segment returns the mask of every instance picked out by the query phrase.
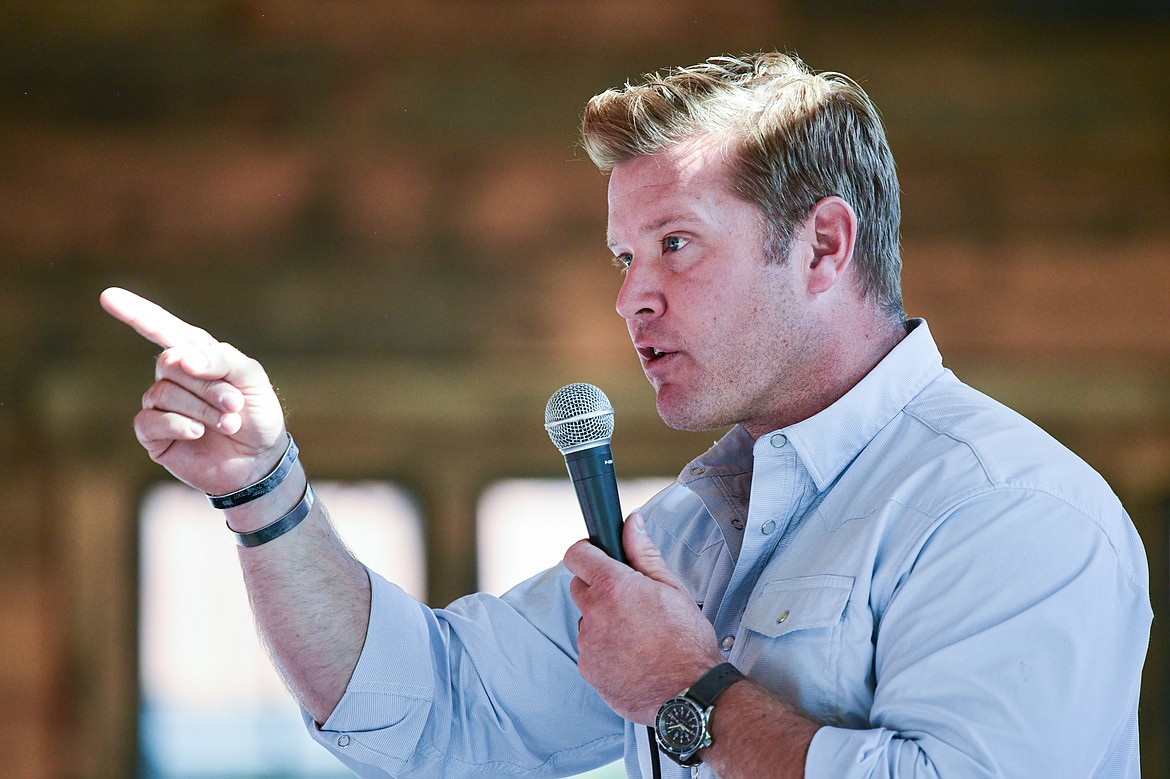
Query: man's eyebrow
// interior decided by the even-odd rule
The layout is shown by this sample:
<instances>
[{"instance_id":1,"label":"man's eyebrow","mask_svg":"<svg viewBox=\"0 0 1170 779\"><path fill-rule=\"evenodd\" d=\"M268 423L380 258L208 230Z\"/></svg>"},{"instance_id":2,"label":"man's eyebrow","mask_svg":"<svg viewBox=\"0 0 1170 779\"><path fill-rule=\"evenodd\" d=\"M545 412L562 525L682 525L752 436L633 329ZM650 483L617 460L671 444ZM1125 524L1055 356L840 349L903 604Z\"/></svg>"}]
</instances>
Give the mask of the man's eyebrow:
<instances>
[{"instance_id":1,"label":"man's eyebrow","mask_svg":"<svg viewBox=\"0 0 1170 779\"><path fill-rule=\"evenodd\" d=\"M639 233L654 232L660 230L664 227L675 222L691 221L694 219L693 215L686 213L673 213L668 215L644 224L639 227ZM613 238L607 235L607 246L612 249L619 243Z\"/></svg>"}]
</instances>

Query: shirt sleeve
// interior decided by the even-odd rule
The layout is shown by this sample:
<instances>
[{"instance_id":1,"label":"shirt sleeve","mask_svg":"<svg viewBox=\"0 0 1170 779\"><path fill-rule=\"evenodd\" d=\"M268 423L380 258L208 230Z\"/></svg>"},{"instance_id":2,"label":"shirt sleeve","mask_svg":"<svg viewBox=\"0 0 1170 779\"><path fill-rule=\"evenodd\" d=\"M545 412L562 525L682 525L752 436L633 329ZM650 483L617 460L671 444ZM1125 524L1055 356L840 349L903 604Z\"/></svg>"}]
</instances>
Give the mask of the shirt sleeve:
<instances>
[{"instance_id":1,"label":"shirt sleeve","mask_svg":"<svg viewBox=\"0 0 1170 779\"><path fill-rule=\"evenodd\" d=\"M1051 495L1028 490L1007 489L966 501L927 534L901 564L900 580L876 630L875 689L869 730L823 727L813 738L805 765L809 779L902 779L909 777L1137 776L1136 705L1151 616L1144 558L1136 532L1118 505L1113 516L1095 519Z\"/></svg>"},{"instance_id":2,"label":"shirt sleeve","mask_svg":"<svg viewBox=\"0 0 1170 779\"><path fill-rule=\"evenodd\" d=\"M360 777L418 776L477 777L524 773L531 776L550 776L583 771L620 758L624 725L577 672L576 627L579 616L567 593L569 573L560 565L516 587L500 599L480 593L456 601L445 609L429 609L377 574L370 572L372 594L370 623L365 644L346 693L328 720L320 727L305 713L304 720L314 738Z\"/></svg>"}]
</instances>

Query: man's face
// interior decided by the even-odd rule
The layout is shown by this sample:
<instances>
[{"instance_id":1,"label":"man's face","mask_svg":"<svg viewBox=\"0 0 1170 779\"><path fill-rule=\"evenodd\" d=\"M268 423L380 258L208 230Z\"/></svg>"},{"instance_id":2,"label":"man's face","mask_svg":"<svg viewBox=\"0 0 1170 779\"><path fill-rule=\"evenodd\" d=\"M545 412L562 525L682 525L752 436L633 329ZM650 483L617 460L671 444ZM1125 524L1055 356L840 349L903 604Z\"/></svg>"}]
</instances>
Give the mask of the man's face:
<instances>
[{"instance_id":1,"label":"man's face","mask_svg":"<svg viewBox=\"0 0 1170 779\"><path fill-rule=\"evenodd\" d=\"M703 430L743 423L754 436L776 428L786 400L808 377L801 363L813 336L802 315L806 302L798 262L765 263L763 222L759 208L729 194L727 169L717 144L709 140L684 143L658 155L635 158L615 166L609 183L609 244L615 256L628 269L615 306L627 325L645 373L656 392L658 411L667 424L678 429Z\"/></svg>"}]
</instances>

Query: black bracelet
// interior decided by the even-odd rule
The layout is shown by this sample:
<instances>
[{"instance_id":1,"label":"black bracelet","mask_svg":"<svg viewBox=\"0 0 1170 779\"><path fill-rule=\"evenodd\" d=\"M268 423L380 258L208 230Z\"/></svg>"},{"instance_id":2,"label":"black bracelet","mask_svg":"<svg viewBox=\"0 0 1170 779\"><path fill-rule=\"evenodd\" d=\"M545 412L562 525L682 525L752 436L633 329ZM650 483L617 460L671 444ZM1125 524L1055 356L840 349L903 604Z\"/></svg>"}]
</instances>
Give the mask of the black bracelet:
<instances>
[{"instance_id":1,"label":"black bracelet","mask_svg":"<svg viewBox=\"0 0 1170 779\"><path fill-rule=\"evenodd\" d=\"M209 502L214 508L222 510L236 507L247 503L269 493L278 487L290 473L297 458L299 450L291 435L286 433L288 437L288 444L284 453L274 470L258 482L227 494L221 495L207 495Z\"/></svg>"},{"instance_id":2,"label":"black bracelet","mask_svg":"<svg viewBox=\"0 0 1170 779\"><path fill-rule=\"evenodd\" d=\"M233 534L238 545L242 547L254 547L264 544L281 536L298 526L309 514L315 501L315 496L310 484L306 483L305 493L300 502L288 513L271 523L254 531L243 533L237 532L228 527Z\"/></svg>"}]
</instances>

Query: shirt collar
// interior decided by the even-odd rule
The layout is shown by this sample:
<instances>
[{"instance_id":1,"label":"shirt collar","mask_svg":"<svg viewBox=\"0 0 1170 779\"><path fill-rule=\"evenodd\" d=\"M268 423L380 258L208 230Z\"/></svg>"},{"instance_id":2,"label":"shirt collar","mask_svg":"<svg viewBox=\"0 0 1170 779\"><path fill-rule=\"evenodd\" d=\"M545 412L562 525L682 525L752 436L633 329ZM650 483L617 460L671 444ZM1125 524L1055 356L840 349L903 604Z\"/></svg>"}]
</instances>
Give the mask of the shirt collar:
<instances>
[{"instance_id":1,"label":"shirt collar","mask_svg":"<svg viewBox=\"0 0 1170 779\"><path fill-rule=\"evenodd\" d=\"M884 427L922 390L944 372L941 355L924 319L907 320L907 336L855 386L829 407L810 418L790 426L783 431L795 448L819 491L826 489Z\"/></svg>"},{"instance_id":2,"label":"shirt collar","mask_svg":"<svg viewBox=\"0 0 1170 779\"><path fill-rule=\"evenodd\" d=\"M944 372L941 355L924 319L907 320L907 336L855 386L829 407L810 418L776 432L783 432L795 448L818 491L826 489L871 440L926 386ZM768 445L769 433L754 441L738 424L705 453L687 465L678 478L681 483L688 484L713 476L729 477L750 475L755 446ZM736 479L736 497L746 500L751 478Z\"/></svg>"}]
</instances>

